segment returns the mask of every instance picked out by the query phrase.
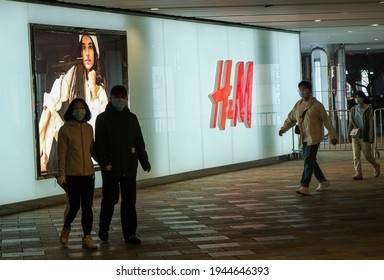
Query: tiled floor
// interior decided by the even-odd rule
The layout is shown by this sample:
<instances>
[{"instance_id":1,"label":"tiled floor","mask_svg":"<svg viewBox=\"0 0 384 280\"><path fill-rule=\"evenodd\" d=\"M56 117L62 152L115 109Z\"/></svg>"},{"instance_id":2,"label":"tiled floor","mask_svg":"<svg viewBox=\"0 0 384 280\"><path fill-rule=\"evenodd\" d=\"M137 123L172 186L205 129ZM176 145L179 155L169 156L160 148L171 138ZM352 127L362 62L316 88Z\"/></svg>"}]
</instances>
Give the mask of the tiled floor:
<instances>
[{"instance_id":1,"label":"tiled floor","mask_svg":"<svg viewBox=\"0 0 384 280\"><path fill-rule=\"evenodd\" d=\"M355 181L351 179L353 172L351 152L320 152L318 158L323 169L331 183L331 187L323 193L314 192L317 183L313 181L311 188L311 197L300 197L295 193L302 168L302 160L289 161L283 163L162 185L139 188L137 205L139 222L138 236L142 239L142 245L136 246L123 244L119 218L119 211L116 209L110 233L110 241L102 244L94 231L94 238L99 245L99 250L91 251L81 248L81 230L79 217L75 220L68 245L64 247L59 244L58 237L62 225L64 205L58 198L59 205L42 209L4 216L0 218L0 259L75 259L175 259L261 259L295 260L306 259L313 260L342 259L346 260L361 259L384 259L384 174L377 178L373 178L373 169L365 162L363 166L365 172L363 181ZM94 226L97 231L100 197L95 197L95 215Z\"/></svg>"}]
</instances>

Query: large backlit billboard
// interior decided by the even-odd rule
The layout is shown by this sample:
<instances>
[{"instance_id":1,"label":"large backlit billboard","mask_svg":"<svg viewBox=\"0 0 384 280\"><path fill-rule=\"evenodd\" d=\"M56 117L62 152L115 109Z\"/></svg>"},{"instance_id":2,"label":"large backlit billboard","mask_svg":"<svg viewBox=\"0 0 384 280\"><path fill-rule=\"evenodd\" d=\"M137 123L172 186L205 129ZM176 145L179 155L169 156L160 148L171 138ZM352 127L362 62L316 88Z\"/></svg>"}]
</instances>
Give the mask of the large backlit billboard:
<instances>
[{"instance_id":1,"label":"large backlit billboard","mask_svg":"<svg viewBox=\"0 0 384 280\"><path fill-rule=\"evenodd\" d=\"M32 51L31 49L34 96L35 138L36 147L37 175L39 179L55 176L57 172L57 157L56 153L58 130L63 124L63 116L70 102L75 98L82 98L87 102L92 114L90 124L94 127L96 116L104 111L109 99L109 89L117 84L128 85L127 42L125 31L118 31L71 27L31 24L30 28Z\"/></svg>"}]
</instances>

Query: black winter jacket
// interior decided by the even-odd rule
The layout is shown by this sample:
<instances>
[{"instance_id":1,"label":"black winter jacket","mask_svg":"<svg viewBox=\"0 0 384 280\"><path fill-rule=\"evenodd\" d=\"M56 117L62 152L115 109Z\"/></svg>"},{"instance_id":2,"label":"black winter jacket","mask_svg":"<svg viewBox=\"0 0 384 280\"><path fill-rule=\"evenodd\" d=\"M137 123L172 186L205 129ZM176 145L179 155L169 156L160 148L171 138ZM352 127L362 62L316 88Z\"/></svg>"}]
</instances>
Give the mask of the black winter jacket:
<instances>
[{"instance_id":1,"label":"black winter jacket","mask_svg":"<svg viewBox=\"0 0 384 280\"><path fill-rule=\"evenodd\" d=\"M95 149L99 164L104 175L109 176L137 176L138 160L143 168L146 171L150 170L150 165L147 153L145 149L145 144L137 117L127 107L120 111L115 110L110 102L103 113L99 114L96 120L95 133ZM106 171L105 168L110 163L112 167L111 171Z\"/></svg>"}]
</instances>

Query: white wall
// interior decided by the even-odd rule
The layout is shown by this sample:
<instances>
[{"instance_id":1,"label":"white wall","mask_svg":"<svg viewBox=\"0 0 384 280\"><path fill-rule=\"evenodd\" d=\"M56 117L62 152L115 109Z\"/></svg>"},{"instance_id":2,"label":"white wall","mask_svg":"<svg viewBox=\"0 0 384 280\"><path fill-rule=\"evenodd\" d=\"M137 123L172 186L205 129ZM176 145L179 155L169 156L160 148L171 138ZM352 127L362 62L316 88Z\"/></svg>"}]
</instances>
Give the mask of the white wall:
<instances>
[{"instance_id":1,"label":"white wall","mask_svg":"<svg viewBox=\"0 0 384 280\"><path fill-rule=\"evenodd\" d=\"M138 179L150 178L206 168L267 158L290 153L292 148L292 140L289 133L284 137L278 137L277 131L297 98L297 85L301 76L299 38L297 34L204 24L155 18L149 18L4 1L0 0L0 75L1 119L0 130L3 135L0 139L0 205L50 196L62 193L61 189L55 185L54 179L36 180L36 172L33 100L29 29L29 23L35 23L128 31L128 55L131 110L139 117L152 166L152 173L139 172ZM212 103L209 97L215 89L218 60L233 60L232 85L236 89L234 82L235 65L241 61L255 63L253 85L252 128L246 128L243 122L234 127L227 121L225 130L210 127ZM100 174L97 174L96 186L101 186Z\"/></svg>"}]
</instances>

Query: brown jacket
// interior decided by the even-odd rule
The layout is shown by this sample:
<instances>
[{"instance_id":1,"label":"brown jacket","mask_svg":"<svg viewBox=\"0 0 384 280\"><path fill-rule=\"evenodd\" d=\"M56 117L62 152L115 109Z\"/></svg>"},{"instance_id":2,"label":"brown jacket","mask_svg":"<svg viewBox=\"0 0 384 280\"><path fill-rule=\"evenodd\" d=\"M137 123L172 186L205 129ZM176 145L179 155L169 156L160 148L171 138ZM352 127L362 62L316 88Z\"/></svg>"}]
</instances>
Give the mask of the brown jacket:
<instances>
[{"instance_id":1,"label":"brown jacket","mask_svg":"<svg viewBox=\"0 0 384 280\"><path fill-rule=\"evenodd\" d=\"M95 173L92 157L94 154L94 144L93 129L91 125L86 122L68 121L59 129L58 140L58 181L63 180L67 176L89 176Z\"/></svg>"}]
</instances>

